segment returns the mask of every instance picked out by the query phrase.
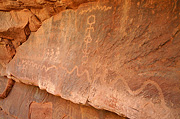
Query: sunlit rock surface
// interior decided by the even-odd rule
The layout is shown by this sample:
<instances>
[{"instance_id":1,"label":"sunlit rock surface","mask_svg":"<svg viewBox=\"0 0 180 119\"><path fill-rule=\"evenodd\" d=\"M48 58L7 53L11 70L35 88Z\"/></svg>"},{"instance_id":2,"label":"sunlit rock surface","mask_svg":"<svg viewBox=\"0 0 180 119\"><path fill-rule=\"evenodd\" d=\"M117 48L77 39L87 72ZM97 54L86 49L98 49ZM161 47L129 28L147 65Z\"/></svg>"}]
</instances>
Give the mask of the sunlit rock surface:
<instances>
[{"instance_id":1,"label":"sunlit rock surface","mask_svg":"<svg viewBox=\"0 0 180 119\"><path fill-rule=\"evenodd\" d=\"M180 4L179 0L173 1L154 0L150 1L111 0L103 0L96 2L83 3L78 7L70 7L72 2L64 1L67 5L66 10L62 8L62 11L58 13L48 11L44 8L37 10L31 10L31 13L35 15L37 19L37 24L28 27L32 31L26 41L16 49L16 54L6 67L5 75L17 82L22 82L28 85L33 85L37 86L42 90L46 90L47 92L78 104L90 105L96 108L108 110L116 113L119 115L124 115L132 119L176 119L180 118L180 39ZM45 15L40 14L41 9Z\"/></svg>"}]
</instances>

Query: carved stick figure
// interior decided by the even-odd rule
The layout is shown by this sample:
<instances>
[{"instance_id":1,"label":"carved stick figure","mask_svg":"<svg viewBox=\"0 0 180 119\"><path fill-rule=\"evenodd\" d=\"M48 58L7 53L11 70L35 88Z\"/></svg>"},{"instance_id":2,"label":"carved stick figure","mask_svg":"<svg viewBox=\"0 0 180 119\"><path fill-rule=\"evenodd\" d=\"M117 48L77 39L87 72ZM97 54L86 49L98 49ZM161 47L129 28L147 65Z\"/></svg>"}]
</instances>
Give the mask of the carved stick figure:
<instances>
[{"instance_id":1,"label":"carved stick figure","mask_svg":"<svg viewBox=\"0 0 180 119\"><path fill-rule=\"evenodd\" d=\"M51 60L49 61L53 60L54 53L54 49L51 49L49 60Z\"/></svg>"},{"instance_id":2,"label":"carved stick figure","mask_svg":"<svg viewBox=\"0 0 180 119\"><path fill-rule=\"evenodd\" d=\"M48 48L47 51L45 55L45 59L49 59L48 58L50 54L50 50Z\"/></svg>"},{"instance_id":3,"label":"carved stick figure","mask_svg":"<svg viewBox=\"0 0 180 119\"><path fill-rule=\"evenodd\" d=\"M54 61L57 61L58 59L59 54L60 54L59 48L58 46L56 53L55 54Z\"/></svg>"},{"instance_id":4,"label":"carved stick figure","mask_svg":"<svg viewBox=\"0 0 180 119\"><path fill-rule=\"evenodd\" d=\"M88 54L91 52L88 52L88 44L90 44L92 42L91 31L94 32L94 27L91 25L95 24L95 15L90 15L87 19L87 24L90 26L86 29L84 41L85 43L85 47L82 51L84 55L82 58L82 60L83 64L87 63L88 59Z\"/></svg>"},{"instance_id":5,"label":"carved stick figure","mask_svg":"<svg viewBox=\"0 0 180 119\"><path fill-rule=\"evenodd\" d=\"M94 27L91 26L94 24L95 24L95 15L90 15L92 16L89 16L87 20L87 24L89 25L89 28L86 29L86 33L88 30L92 30L93 33L94 31Z\"/></svg>"}]
</instances>

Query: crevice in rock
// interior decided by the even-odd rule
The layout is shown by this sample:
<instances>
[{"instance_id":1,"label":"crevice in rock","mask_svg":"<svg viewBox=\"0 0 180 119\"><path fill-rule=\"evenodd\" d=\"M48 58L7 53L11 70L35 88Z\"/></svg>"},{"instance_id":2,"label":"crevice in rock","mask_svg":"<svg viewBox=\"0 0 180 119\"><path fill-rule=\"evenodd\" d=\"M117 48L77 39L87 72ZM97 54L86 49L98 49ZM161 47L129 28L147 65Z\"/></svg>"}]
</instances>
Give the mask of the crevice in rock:
<instances>
[{"instance_id":1,"label":"crevice in rock","mask_svg":"<svg viewBox=\"0 0 180 119\"><path fill-rule=\"evenodd\" d=\"M0 11L6 12L10 12L12 10L19 10L28 9L30 11L37 21L33 21L29 19L29 20L24 29L24 33L25 33L26 37L25 39L21 39L18 43L17 39L10 40L9 39L13 39L7 35L10 33L10 34L14 34L16 33L11 33L15 29L8 29L7 32L1 33L6 35L4 36L0 39L0 40L0 44L2 40L1 39L5 38L9 41L8 46L9 46L13 49L7 51L10 52L13 50L14 53L10 56L12 57L7 61L9 62L4 63L5 65L11 61L14 57L16 53L16 48L20 46L25 42L27 41L31 33L37 31L41 26L41 25L44 21L44 20L48 19L57 14L63 11L64 10L70 9L74 9L74 10L78 8L79 6L79 5L90 2L94 2L98 0L91 0L75 1L67 2L57 1L53 1L49 0L45 1L42 0L43 4L42 3L33 3L36 7L33 7L26 6L27 4L22 1L2 1L0 4L7 5L7 8L5 5L5 9L1 9L4 7L2 6L0 7ZM49 18L42 18L38 17L38 15L32 12L32 8L36 10L42 10L48 6L49 6L53 9L53 13L51 10L46 10L45 13L50 15L47 17ZM29 27L33 26L31 24L33 22L38 26L34 26L35 28L32 30L33 29ZM38 4L42 5L40 6L42 7L37 7L38 6ZM58 9L60 7L61 9L59 10L55 10ZM7 2L10 2L6 4L3 4ZM12 6L14 5L20 5L18 6ZM60 4L57 3L60 2ZM36 4L37 4L37 6L35 5ZM24 4L25 6L23 7ZM16 29L15 31L17 31Z\"/></svg>"},{"instance_id":2,"label":"crevice in rock","mask_svg":"<svg viewBox=\"0 0 180 119\"><path fill-rule=\"evenodd\" d=\"M29 27L29 21L28 23L25 27L24 30L26 37L26 41L27 41L31 33L31 31ZM21 44L23 43L22 41ZM24 40L24 42L25 42L25 41Z\"/></svg>"},{"instance_id":3,"label":"crevice in rock","mask_svg":"<svg viewBox=\"0 0 180 119\"><path fill-rule=\"evenodd\" d=\"M9 58L8 56L7 61L4 62L5 64L9 62L10 62L11 58L12 60L16 52L16 50L12 42L14 40L10 39L12 40L1 37L0 40L0 44L2 48L3 46L5 51L6 49L7 55L6 53L7 57L9 54ZM4 54L5 56L5 52L4 50Z\"/></svg>"},{"instance_id":4,"label":"crevice in rock","mask_svg":"<svg viewBox=\"0 0 180 119\"><path fill-rule=\"evenodd\" d=\"M111 112L117 115L118 115L124 119L131 119L129 118L123 114L117 114L117 113L110 110L106 109L97 108L91 105L89 99L88 101L89 96L87 99L85 104L80 103L77 105L83 105L89 107L91 107L98 110L104 110L108 112ZM48 94L44 97L43 98L41 102L41 103L45 103L48 98L49 95L52 95L56 97L61 97L62 99L62 97L58 95L59 96L50 93L45 89L44 91ZM7 78L10 78L19 83L21 83L25 85L27 85L27 81L26 83L19 80L17 80L19 79L11 74L7 76L9 77ZM43 90L41 89L40 88L38 85L30 84L29 85L37 87L38 89ZM75 103L71 101L63 98L64 100L69 101L72 103ZM31 105L30 103L29 107ZM30 116L30 113L29 114Z\"/></svg>"},{"instance_id":5,"label":"crevice in rock","mask_svg":"<svg viewBox=\"0 0 180 119\"><path fill-rule=\"evenodd\" d=\"M8 79L8 81L5 89L1 95L0 93L0 98L4 99L5 98L8 96L12 89L14 85L15 81L11 79Z\"/></svg>"},{"instance_id":6,"label":"crevice in rock","mask_svg":"<svg viewBox=\"0 0 180 119\"><path fill-rule=\"evenodd\" d=\"M98 109L99 110L105 110L119 115L119 116L124 118L125 119L131 119L126 116L127 115L121 114L119 114L113 111L106 109L108 110L105 109L97 108L93 106L89 100L89 95L88 97L85 104L83 105L87 106ZM138 110L133 108L133 110L139 111Z\"/></svg>"},{"instance_id":7,"label":"crevice in rock","mask_svg":"<svg viewBox=\"0 0 180 119\"><path fill-rule=\"evenodd\" d=\"M1 106L0 108L0 116L5 115L6 116L2 116L4 117L10 119L8 118L13 119L17 119L19 118L15 116L10 114L11 113L7 113ZM0 118L1 118L2 117L0 117Z\"/></svg>"}]
</instances>

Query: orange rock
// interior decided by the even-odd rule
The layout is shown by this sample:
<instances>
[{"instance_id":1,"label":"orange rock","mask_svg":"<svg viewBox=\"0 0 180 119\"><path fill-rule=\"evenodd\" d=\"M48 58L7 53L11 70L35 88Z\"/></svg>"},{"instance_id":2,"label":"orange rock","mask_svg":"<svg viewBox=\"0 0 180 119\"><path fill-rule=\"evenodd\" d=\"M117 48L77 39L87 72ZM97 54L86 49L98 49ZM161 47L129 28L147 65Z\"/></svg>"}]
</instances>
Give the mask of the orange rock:
<instances>
[{"instance_id":1,"label":"orange rock","mask_svg":"<svg viewBox=\"0 0 180 119\"><path fill-rule=\"evenodd\" d=\"M0 118L5 119L15 119L15 118L9 115L0 108Z\"/></svg>"},{"instance_id":2,"label":"orange rock","mask_svg":"<svg viewBox=\"0 0 180 119\"><path fill-rule=\"evenodd\" d=\"M27 40L28 37L31 31L35 31L40 27L41 23L29 10L23 10L19 11L3 12L0 12L0 17L4 19L0 19L0 23L3 24L0 28L0 52L0 64L3 65L7 64L12 58L15 54L15 51L17 47Z\"/></svg>"},{"instance_id":3,"label":"orange rock","mask_svg":"<svg viewBox=\"0 0 180 119\"><path fill-rule=\"evenodd\" d=\"M50 93L79 104L89 104L96 108L112 111L120 115L124 115L132 119L161 119L173 119L180 118L180 91L179 87L180 83L178 79L180 78L179 68L180 42L180 20L180 5L176 1L167 3L166 1L115 1L102 0L98 2L89 3L82 5L76 10L66 10L57 15L53 15L57 13L52 6L47 6L42 9L36 9L32 8L32 13L36 15L43 22L41 27L37 31L31 34L28 40L18 48L15 56L8 65L6 73L8 77L14 76L16 81L20 81L26 84L38 86L41 90L46 90ZM66 9L74 8L75 3L70 0L64 1L63 2Z\"/></svg>"},{"instance_id":4,"label":"orange rock","mask_svg":"<svg viewBox=\"0 0 180 119\"><path fill-rule=\"evenodd\" d=\"M49 18L56 13L54 10L54 8L52 7L46 6L48 7L45 7L41 9L31 9L32 13L36 15L41 22L42 22L47 19Z\"/></svg>"},{"instance_id":5,"label":"orange rock","mask_svg":"<svg viewBox=\"0 0 180 119\"><path fill-rule=\"evenodd\" d=\"M30 106L30 108L29 119L52 119L52 103L50 102L46 103L42 103L32 102Z\"/></svg>"},{"instance_id":6,"label":"orange rock","mask_svg":"<svg viewBox=\"0 0 180 119\"><path fill-rule=\"evenodd\" d=\"M0 52L1 50L0 55L0 65L1 63L2 67L6 67L5 66L12 58L15 54L15 49L11 41L7 39L0 38Z\"/></svg>"},{"instance_id":7,"label":"orange rock","mask_svg":"<svg viewBox=\"0 0 180 119\"><path fill-rule=\"evenodd\" d=\"M20 83L15 83L15 84L11 92L8 96L8 97L4 99L0 99L0 118L6 119L6 117L7 117L14 119L35 119L47 118L50 119L64 119L68 118L75 119L94 119L92 118L99 119L127 119L122 117L121 117L114 113L108 111L102 110L98 110L90 106L86 106L75 104L69 101L63 99L57 96L56 96L49 94L45 91L40 90L38 87L30 86ZM2 107L2 112L1 110Z\"/></svg>"},{"instance_id":8,"label":"orange rock","mask_svg":"<svg viewBox=\"0 0 180 119\"><path fill-rule=\"evenodd\" d=\"M8 96L14 85L14 81L12 79L8 79L4 77L0 77L0 98L4 99L5 98Z\"/></svg>"},{"instance_id":9,"label":"orange rock","mask_svg":"<svg viewBox=\"0 0 180 119\"><path fill-rule=\"evenodd\" d=\"M41 21L39 21L35 15L32 15L29 20L29 28L31 32L34 32L38 30L41 25Z\"/></svg>"}]
</instances>

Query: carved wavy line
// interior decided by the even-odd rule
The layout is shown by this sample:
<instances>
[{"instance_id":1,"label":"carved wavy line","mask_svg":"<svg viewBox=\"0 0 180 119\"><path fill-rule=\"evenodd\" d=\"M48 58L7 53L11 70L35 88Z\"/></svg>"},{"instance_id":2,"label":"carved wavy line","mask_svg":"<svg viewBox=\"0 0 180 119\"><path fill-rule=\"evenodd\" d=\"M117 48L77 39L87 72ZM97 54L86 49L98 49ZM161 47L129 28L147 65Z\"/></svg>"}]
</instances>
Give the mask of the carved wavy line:
<instances>
[{"instance_id":1,"label":"carved wavy line","mask_svg":"<svg viewBox=\"0 0 180 119\"><path fill-rule=\"evenodd\" d=\"M121 78L121 79L125 85L126 90L127 88L128 93L134 96L135 96L141 93L145 88L148 84L150 84L154 86L155 86L158 91L160 98L162 106L163 104L166 108L167 107L165 101L164 96L162 90L159 85L155 82L151 80L146 81L142 84L140 88L136 90L135 91L131 90L129 86L125 80L126 79Z\"/></svg>"},{"instance_id":2,"label":"carved wavy line","mask_svg":"<svg viewBox=\"0 0 180 119\"><path fill-rule=\"evenodd\" d=\"M31 61L28 61L28 59L26 64L29 65L34 66L38 66L35 68L39 68L38 67L42 70L44 69L46 72L50 70L51 69L55 68L56 69L61 68L67 72L65 73L72 74L76 69L77 71L77 76L79 77L85 74L86 74L88 82L90 82L90 78L89 73L87 70L84 70L84 71L80 73L79 68L78 66L73 66L75 67L71 70L70 71L66 68L62 66L56 67L58 66L53 65L49 67L44 66L46 65L41 66ZM158 90L161 101L162 104L165 105L166 105L165 102L162 90L161 89L157 83L151 80L149 80L143 83L143 84L139 89L135 90L136 91L131 90L129 86L125 80L126 79L121 78L121 79L125 85L126 89L127 89L128 93L134 96L137 95L144 90L145 87L149 84L154 85L156 88Z\"/></svg>"},{"instance_id":3,"label":"carved wavy line","mask_svg":"<svg viewBox=\"0 0 180 119\"><path fill-rule=\"evenodd\" d=\"M81 14L81 15L85 13L90 12L94 10L99 10L106 11L112 9L112 7L102 6L100 6L96 5L98 6L93 6L93 7L86 10L82 10L79 14Z\"/></svg>"},{"instance_id":4,"label":"carved wavy line","mask_svg":"<svg viewBox=\"0 0 180 119\"><path fill-rule=\"evenodd\" d=\"M130 89L129 85L128 84L125 80L126 79L121 78L122 82L125 84L125 88L126 88L129 94L135 96L141 93L147 85L151 84L151 85L155 86L158 91L160 98L162 106L163 104L166 108L167 107L165 101L164 96L162 90L159 85L155 82L151 80L145 81L140 88L134 91ZM67 72L65 73L72 74L76 69L77 71L77 76L79 77L84 75L85 74L86 74L88 82L90 82L90 78L88 70L84 70L84 71L80 73L79 68L78 66L73 66L75 67L71 70L68 70L68 69L62 66L56 67L58 66L53 65L49 67L44 66L46 65L40 66L40 65L38 66L42 68L39 69L43 70L43 68L46 72L50 70L51 69L55 68L56 69L61 68ZM37 67L35 68L39 68L38 67L37 65L39 65L35 63L31 61L27 61L27 65L28 64L32 66L36 66L34 65L36 64Z\"/></svg>"},{"instance_id":5,"label":"carved wavy line","mask_svg":"<svg viewBox=\"0 0 180 119\"><path fill-rule=\"evenodd\" d=\"M84 70L84 71L80 73L79 68L78 66L73 66L75 67L71 70L70 71L66 68L62 66L58 66L58 67L54 65L53 65L49 67L44 66L46 65L41 65L43 66L36 64L38 63L34 63L33 61L24 60L23 59L22 64L18 64L18 66L20 66L24 64L25 62L25 64L33 67L37 69L44 70L46 72L54 68L55 69L61 68L67 72L65 73L72 74L76 69L77 71L77 76L79 77L85 74L86 74L88 82L89 81L90 83L90 78L88 70Z\"/></svg>"},{"instance_id":6,"label":"carved wavy line","mask_svg":"<svg viewBox=\"0 0 180 119\"><path fill-rule=\"evenodd\" d=\"M56 67L58 66L53 65L50 67L46 67L45 65L41 66L43 67L42 70L43 68L46 72L50 70L51 69L55 68L56 69L61 68L66 71L66 73L70 74L68 75L72 74L76 69L77 71L77 76L79 77L84 75L85 73L87 77L88 82L89 80L90 82L89 77L89 72L86 70L84 70L84 71L80 73L79 68L78 66L73 66L75 67L71 70L70 71L66 68L62 66Z\"/></svg>"},{"instance_id":7,"label":"carved wavy line","mask_svg":"<svg viewBox=\"0 0 180 119\"><path fill-rule=\"evenodd\" d=\"M84 75L85 74L86 74L88 82L90 82L90 78L88 70L85 69L84 71L80 73L79 68L80 67L76 66L70 71L66 68L64 67L60 67L63 69L69 74L72 74L76 69L77 71L77 76L79 77Z\"/></svg>"}]
</instances>

